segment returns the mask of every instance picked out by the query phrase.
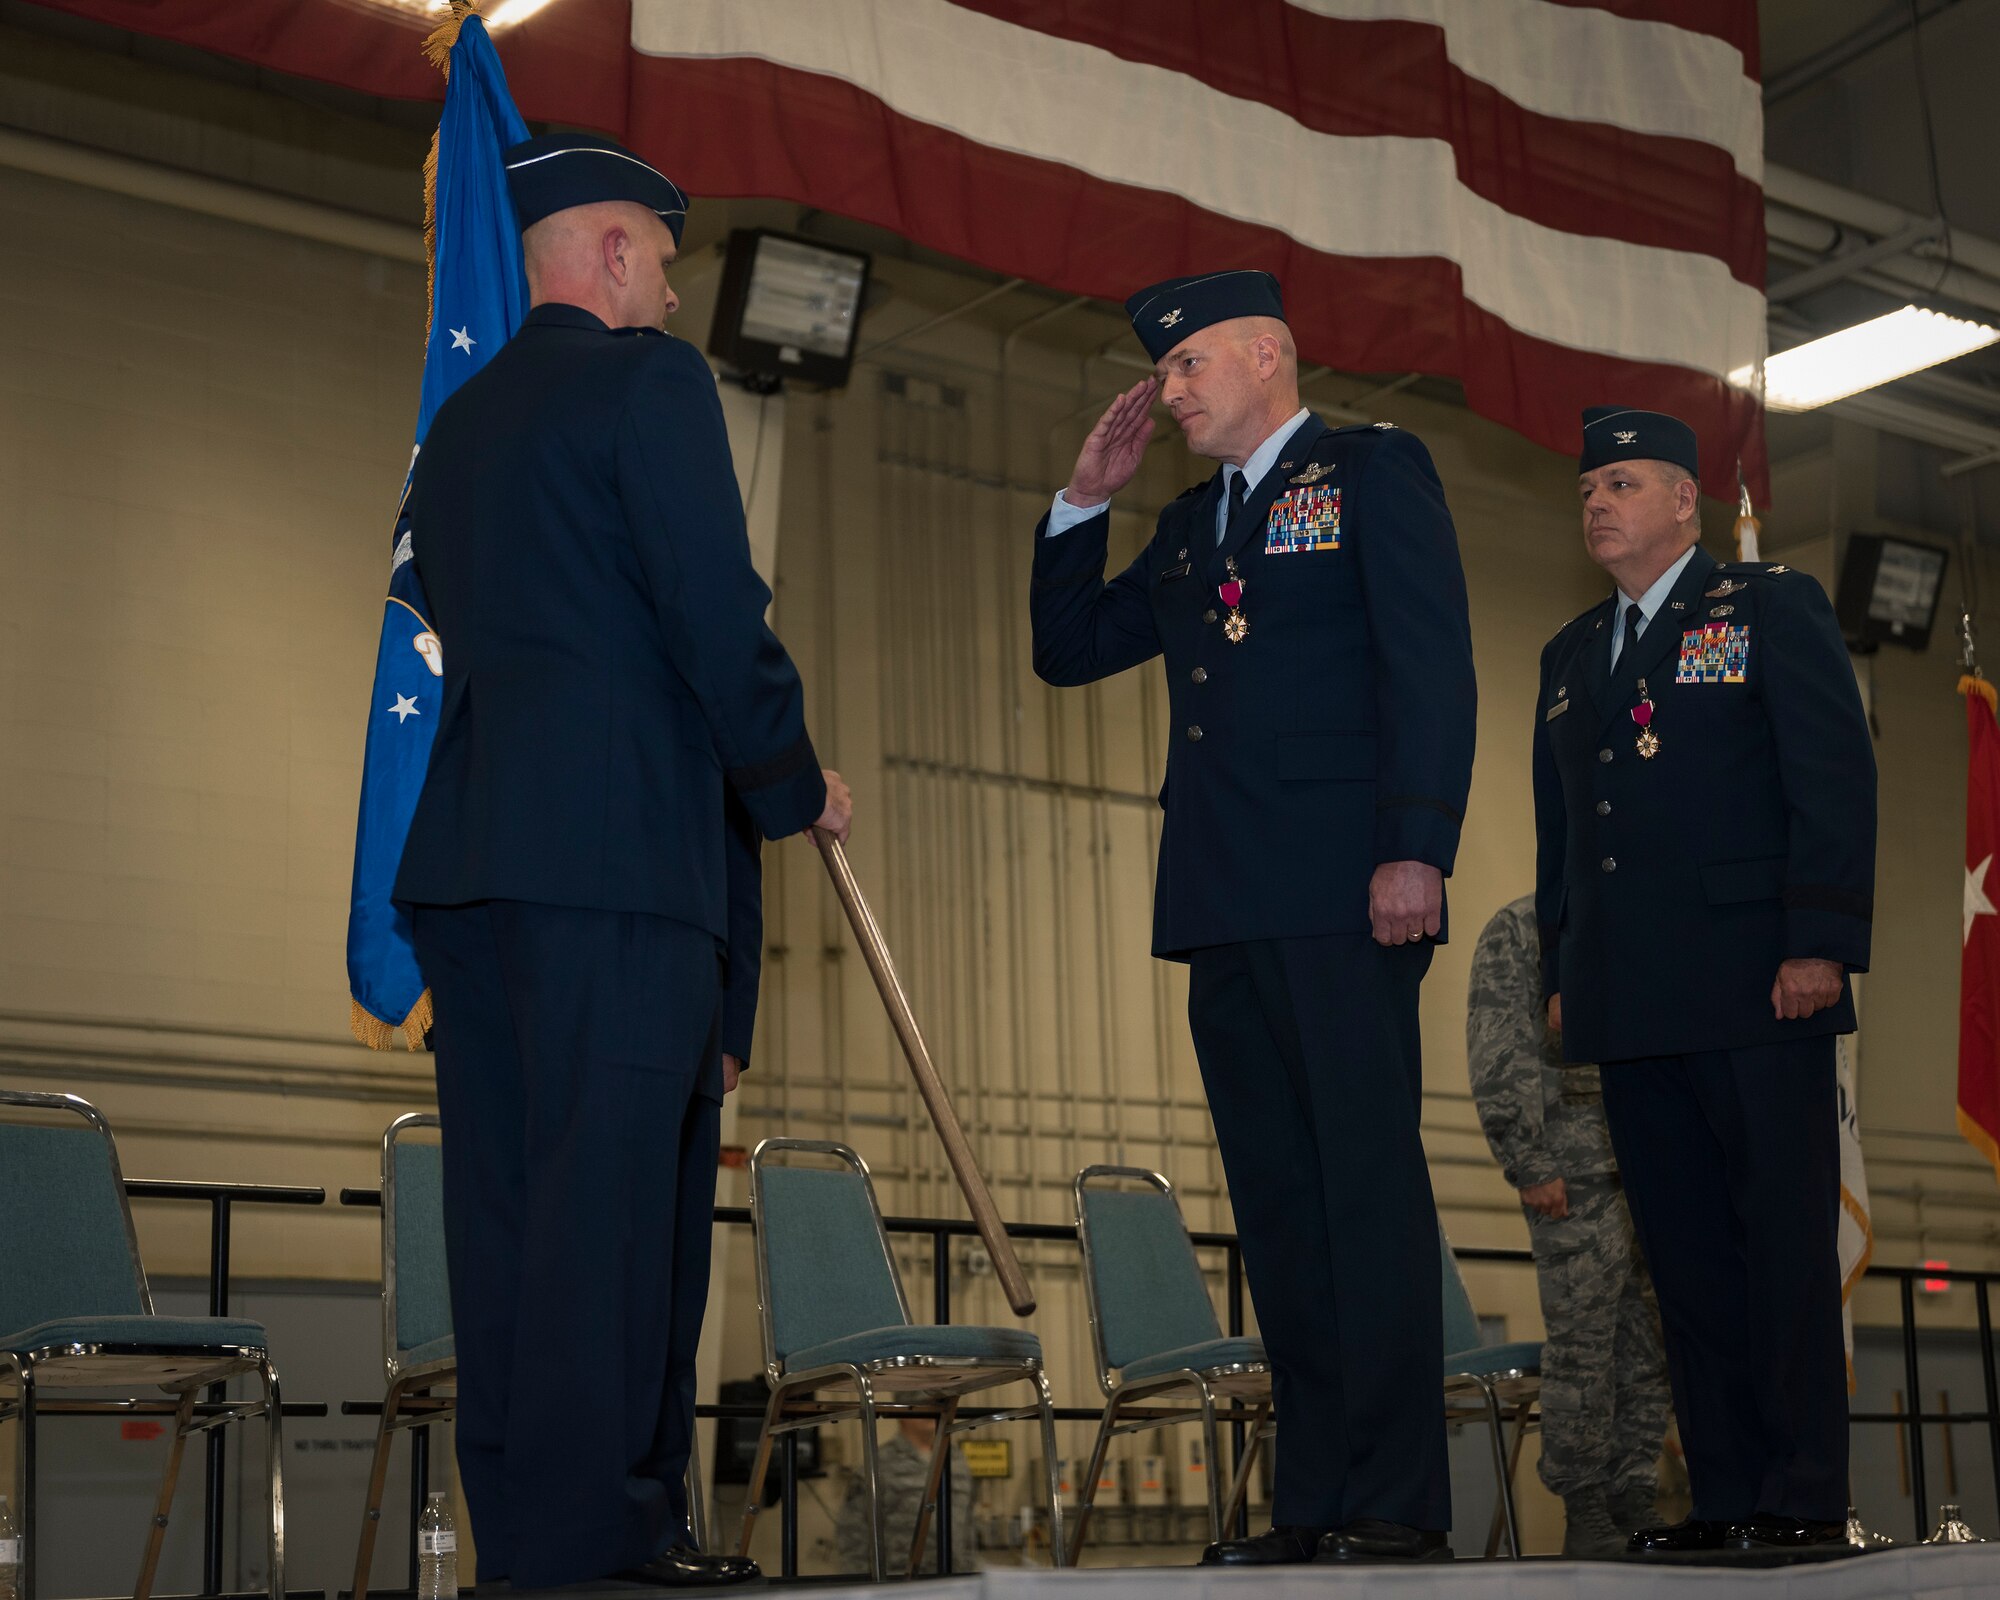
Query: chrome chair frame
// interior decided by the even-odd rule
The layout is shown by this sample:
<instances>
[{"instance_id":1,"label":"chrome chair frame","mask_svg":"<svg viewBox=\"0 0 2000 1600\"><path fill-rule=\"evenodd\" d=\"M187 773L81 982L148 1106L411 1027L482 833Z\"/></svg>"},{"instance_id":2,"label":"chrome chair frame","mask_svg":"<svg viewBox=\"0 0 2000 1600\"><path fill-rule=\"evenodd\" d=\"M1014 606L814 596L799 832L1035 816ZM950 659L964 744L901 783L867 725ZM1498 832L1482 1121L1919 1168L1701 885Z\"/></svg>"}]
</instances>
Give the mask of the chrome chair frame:
<instances>
[{"instance_id":1,"label":"chrome chair frame","mask_svg":"<svg viewBox=\"0 0 2000 1600\"><path fill-rule=\"evenodd\" d=\"M737 1553L747 1556L775 1438L820 1424L854 1419L860 1422L864 1481L870 1510L871 1581L884 1582L886 1564L879 1487L876 1423L879 1416L928 1415L938 1419L923 1501L914 1530L906 1575L915 1577L929 1533L952 1438L1005 1421L1040 1420L1053 1554L1058 1564L1066 1564L1051 1387L1041 1361L993 1362L963 1357L902 1356L789 1371L777 1352L766 1220L760 1179L763 1165L774 1156L788 1153L826 1156L851 1168L863 1180L880 1245L905 1326L911 1324L907 1296L887 1237L869 1169L856 1151L832 1141L768 1138L752 1149L749 1165L759 1313L766 1377L772 1389L749 1482ZM1032 1404L961 1418L958 1408L966 1395L1014 1382L1029 1382L1037 1392ZM852 1389L853 1399L818 1399L817 1392L826 1389Z\"/></svg>"},{"instance_id":2,"label":"chrome chair frame","mask_svg":"<svg viewBox=\"0 0 2000 1600\"><path fill-rule=\"evenodd\" d=\"M173 1418L169 1450L133 1595L134 1600L150 1600L187 1440L195 1434L261 1416L267 1420L265 1465L270 1505L267 1584L270 1600L284 1600L284 1536L281 1388L266 1347L241 1345L188 1346L164 1342L63 1343L20 1352L0 1351L0 1391L12 1386L19 1397L0 1401L0 1423L16 1420L15 1484L21 1507L21 1600L36 1600L36 1516L37 1418L46 1415L157 1416ZM144 1315L157 1315L141 1257L113 1132L99 1110L80 1096L0 1089L0 1105L79 1116L103 1141L122 1212L129 1258ZM206 1386L254 1371L259 1379L262 1399L228 1404L197 1416L198 1395ZM175 1397L171 1399L42 1399L44 1387L96 1389L154 1384Z\"/></svg>"},{"instance_id":3,"label":"chrome chair frame","mask_svg":"<svg viewBox=\"0 0 2000 1600\"><path fill-rule=\"evenodd\" d=\"M1513 1367L1445 1374L1443 1381L1446 1421L1485 1420L1489 1429L1497 1491L1496 1509L1487 1544L1487 1555L1495 1554L1500 1534L1504 1531L1510 1557L1519 1560L1523 1552L1513 1480L1525 1437L1536 1419L1542 1381L1539 1372ZM1449 1242L1440 1229L1440 1251L1456 1273L1456 1264L1449 1252ZM1514 1428L1511 1448L1505 1440L1505 1424L1511 1412Z\"/></svg>"},{"instance_id":4,"label":"chrome chair frame","mask_svg":"<svg viewBox=\"0 0 2000 1600\"><path fill-rule=\"evenodd\" d=\"M397 1208L395 1146L400 1137L415 1130L440 1128L439 1116L428 1113L408 1113L389 1123L381 1142L381 1217L383 1344L387 1388L382 1405L367 1487L352 1584L353 1600L366 1600L394 1437L398 1432L456 1419L456 1356L405 1366L400 1352L396 1232Z\"/></svg>"},{"instance_id":5,"label":"chrome chair frame","mask_svg":"<svg viewBox=\"0 0 2000 1600\"><path fill-rule=\"evenodd\" d=\"M1166 1176L1150 1169L1099 1164L1084 1167L1072 1181L1089 1325L1101 1388L1107 1401L1087 1470L1078 1485L1079 1502L1069 1560L1078 1563L1094 1504L1094 1499L1111 1439L1199 1419L1202 1429L1211 1539L1220 1541L1243 1508L1252 1471L1265 1442L1276 1432L1272 1419L1272 1373L1268 1362L1228 1363L1205 1369L1182 1368L1122 1383L1107 1357L1096 1279L1095 1257L1084 1207L1085 1190L1100 1182L1107 1188L1119 1181L1142 1182L1163 1194L1181 1217L1177 1195ZM1251 1429L1249 1445L1231 1477L1226 1501L1218 1474L1218 1422L1245 1422ZM1128 1406L1191 1391L1194 1404L1130 1412Z\"/></svg>"}]
</instances>

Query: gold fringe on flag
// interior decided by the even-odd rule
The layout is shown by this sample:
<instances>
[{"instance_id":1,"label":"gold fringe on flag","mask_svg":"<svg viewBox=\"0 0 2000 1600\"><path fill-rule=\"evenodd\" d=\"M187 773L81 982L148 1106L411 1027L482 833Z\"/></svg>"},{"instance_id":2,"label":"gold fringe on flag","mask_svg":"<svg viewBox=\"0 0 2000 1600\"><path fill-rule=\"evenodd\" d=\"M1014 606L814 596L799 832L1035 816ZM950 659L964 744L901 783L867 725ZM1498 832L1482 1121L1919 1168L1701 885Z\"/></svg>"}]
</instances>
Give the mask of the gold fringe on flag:
<instances>
[{"instance_id":1,"label":"gold fringe on flag","mask_svg":"<svg viewBox=\"0 0 2000 1600\"><path fill-rule=\"evenodd\" d=\"M432 993L427 988L400 1024L393 1024L377 1018L357 1001L350 1001L350 1031L358 1042L373 1050L392 1051L400 1038L406 1049L413 1052L422 1049L424 1038L434 1023Z\"/></svg>"},{"instance_id":2,"label":"gold fringe on flag","mask_svg":"<svg viewBox=\"0 0 2000 1600\"><path fill-rule=\"evenodd\" d=\"M423 164L424 208L423 234L427 267L426 322L425 344L427 348L431 329L429 320L434 297L436 230L436 182L439 153L439 134L435 129ZM448 14L425 38L421 52L448 82L450 71L450 53L457 41L465 19L479 11L480 0L451 0Z\"/></svg>"},{"instance_id":3,"label":"gold fringe on flag","mask_svg":"<svg viewBox=\"0 0 2000 1600\"><path fill-rule=\"evenodd\" d=\"M1967 673L1958 680L1956 691L1960 695L1970 697L1975 695L1984 700L1989 710L1994 712L2000 705L2000 691L1996 691L1995 685L1977 673Z\"/></svg>"}]
</instances>

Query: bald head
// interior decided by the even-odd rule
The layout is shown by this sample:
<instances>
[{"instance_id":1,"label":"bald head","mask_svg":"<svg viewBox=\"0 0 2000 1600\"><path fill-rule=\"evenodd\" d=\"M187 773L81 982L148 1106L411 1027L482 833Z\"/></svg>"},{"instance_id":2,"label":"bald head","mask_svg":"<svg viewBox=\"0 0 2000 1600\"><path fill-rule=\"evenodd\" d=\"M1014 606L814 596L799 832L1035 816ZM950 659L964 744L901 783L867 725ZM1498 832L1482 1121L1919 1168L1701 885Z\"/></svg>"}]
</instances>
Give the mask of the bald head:
<instances>
[{"instance_id":1,"label":"bald head","mask_svg":"<svg viewBox=\"0 0 2000 1600\"><path fill-rule=\"evenodd\" d=\"M1287 323L1270 315L1227 319L1202 328L1167 352L1156 365L1162 383L1160 398L1180 426L1191 451L1240 466L1256 448L1299 409L1297 348Z\"/></svg>"},{"instance_id":2,"label":"bald head","mask_svg":"<svg viewBox=\"0 0 2000 1600\"><path fill-rule=\"evenodd\" d=\"M652 210L630 201L607 201L562 209L536 222L523 233L522 240L531 304L558 302L588 310L612 327L662 327L679 302L667 282L666 271L677 258L678 249L669 226Z\"/></svg>"}]
</instances>

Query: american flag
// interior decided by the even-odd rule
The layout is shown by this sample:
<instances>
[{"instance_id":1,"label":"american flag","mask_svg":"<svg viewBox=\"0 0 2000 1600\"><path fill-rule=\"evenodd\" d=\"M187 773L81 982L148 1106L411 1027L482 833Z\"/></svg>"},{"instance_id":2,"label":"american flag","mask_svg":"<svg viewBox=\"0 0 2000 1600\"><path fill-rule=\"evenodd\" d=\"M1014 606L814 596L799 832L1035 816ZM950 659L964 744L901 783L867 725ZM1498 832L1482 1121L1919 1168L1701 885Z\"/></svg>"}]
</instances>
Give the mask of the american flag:
<instances>
[{"instance_id":1,"label":"american flag","mask_svg":"<svg viewBox=\"0 0 2000 1600\"><path fill-rule=\"evenodd\" d=\"M1766 497L1761 407L1751 383L1765 350L1762 118L1755 0L553 0L496 39L523 114L619 136L699 194L784 198L843 213L1010 276L1114 300L1167 275L1234 265L1263 265L1279 274L1304 358L1357 372L1416 371L1459 379L1472 408L1565 455L1575 451L1580 408L1609 400L1676 412L1697 427L1711 493L1733 497L1738 460L1756 497ZM43 0L64 9L377 94L435 98L438 86L415 50L415 10L366 0Z\"/></svg>"}]
</instances>

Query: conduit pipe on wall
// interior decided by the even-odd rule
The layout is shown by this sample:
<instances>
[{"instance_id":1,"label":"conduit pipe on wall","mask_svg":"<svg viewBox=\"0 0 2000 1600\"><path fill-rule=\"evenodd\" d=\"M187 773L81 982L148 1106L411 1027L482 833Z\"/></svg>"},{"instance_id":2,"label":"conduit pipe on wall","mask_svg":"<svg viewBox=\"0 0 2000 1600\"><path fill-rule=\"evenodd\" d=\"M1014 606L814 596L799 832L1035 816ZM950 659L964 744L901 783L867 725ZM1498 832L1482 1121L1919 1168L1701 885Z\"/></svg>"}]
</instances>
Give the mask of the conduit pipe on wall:
<instances>
[{"instance_id":1,"label":"conduit pipe on wall","mask_svg":"<svg viewBox=\"0 0 2000 1600\"><path fill-rule=\"evenodd\" d=\"M415 228L354 212L9 129L0 129L0 165L53 179L391 259L420 264L425 260L421 231Z\"/></svg>"}]
</instances>

